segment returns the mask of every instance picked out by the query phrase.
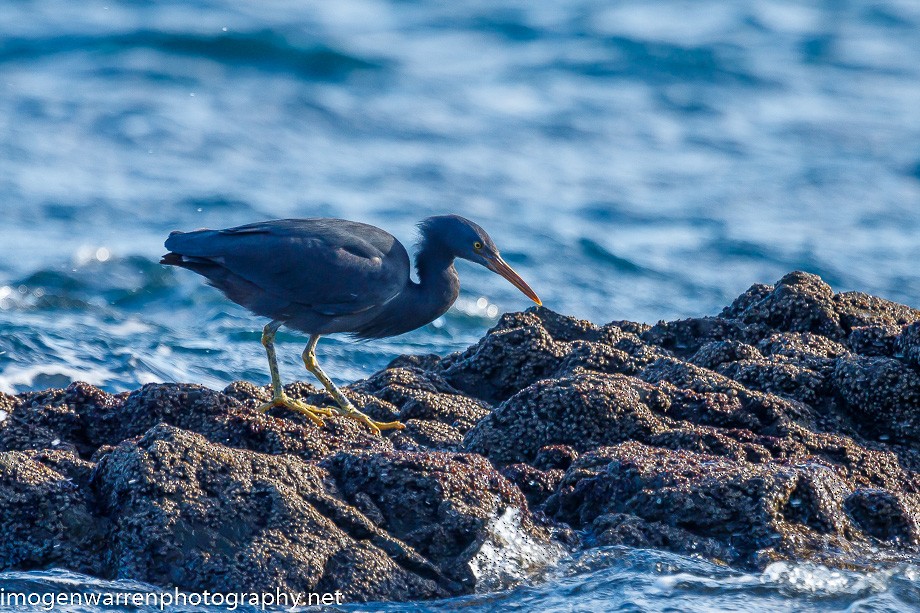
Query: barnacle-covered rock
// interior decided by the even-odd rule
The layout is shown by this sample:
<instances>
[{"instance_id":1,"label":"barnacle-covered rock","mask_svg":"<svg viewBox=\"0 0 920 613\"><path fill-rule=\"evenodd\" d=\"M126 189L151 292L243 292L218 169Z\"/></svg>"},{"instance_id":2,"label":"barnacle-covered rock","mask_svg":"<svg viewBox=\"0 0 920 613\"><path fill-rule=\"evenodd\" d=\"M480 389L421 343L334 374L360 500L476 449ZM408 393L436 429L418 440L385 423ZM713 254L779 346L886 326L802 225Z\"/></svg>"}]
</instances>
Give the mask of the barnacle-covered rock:
<instances>
[{"instance_id":1,"label":"barnacle-covered rock","mask_svg":"<svg viewBox=\"0 0 920 613\"><path fill-rule=\"evenodd\" d=\"M284 408L256 411L271 395L268 387L238 381L217 392L195 384L161 383L114 395L79 381L67 387L0 396L0 570L60 568L193 590L340 591L350 600L416 600L498 589L527 578L558 555L553 537L572 547L619 545L662 548L752 569L780 559L808 559L833 566L920 554L920 310L856 292L837 294L817 276L793 271L773 285L754 285L718 314L655 324L615 321L601 326L539 308L505 315L477 344L450 356L401 356L379 372L342 390L357 407L379 420L401 419L407 428L374 436L359 422L334 414L321 427ZM332 398L313 383L293 382L284 388L289 397L330 407Z\"/></svg>"}]
</instances>

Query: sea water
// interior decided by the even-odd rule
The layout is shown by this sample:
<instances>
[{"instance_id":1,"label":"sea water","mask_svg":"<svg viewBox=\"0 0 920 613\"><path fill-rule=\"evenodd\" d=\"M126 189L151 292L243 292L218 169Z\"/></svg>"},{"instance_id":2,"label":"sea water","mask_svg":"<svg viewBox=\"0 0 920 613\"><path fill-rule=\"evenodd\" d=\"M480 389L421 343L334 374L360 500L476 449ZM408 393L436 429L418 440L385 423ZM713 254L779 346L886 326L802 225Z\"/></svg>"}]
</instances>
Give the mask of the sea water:
<instances>
[{"instance_id":1,"label":"sea water","mask_svg":"<svg viewBox=\"0 0 920 613\"><path fill-rule=\"evenodd\" d=\"M480 222L550 309L602 323L620 318L647 322L716 313L752 283L770 283L794 268L818 273L838 291L861 290L920 307L920 4L914 0L796 2L753 0L748 2L455 0L450 2L383 0L236 2L225 0L97 1L26 0L0 2L0 391L14 393L84 380L116 393L153 381L197 382L219 389L236 379L268 383L259 335L263 322L230 303L193 273L158 265L168 231L234 225L268 218L330 216L364 221L387 228L411 250L418 220L452 211ZM714 609L887 610L917 604L917 570L911 566L845 573L804 565L780 565L749 575L681 557L636 550L616 550L563 560L538 582L509 591L428 605L394 605L393 610L485 610L490 607L565 610ZM367 377L401 353L449 353L475 342L502 312L527 308L527 300L503 280L473 264L459 263L463 292L455 307L435 323L401 337L360 344L329 337L317 349L321 364L341 383ZM286 380L306 377L299 359L305 336L282 330L278 353ZM66 590L59 572L2 574L1 588L28 581L47 590Z\"/></svg>"}]
</instances>

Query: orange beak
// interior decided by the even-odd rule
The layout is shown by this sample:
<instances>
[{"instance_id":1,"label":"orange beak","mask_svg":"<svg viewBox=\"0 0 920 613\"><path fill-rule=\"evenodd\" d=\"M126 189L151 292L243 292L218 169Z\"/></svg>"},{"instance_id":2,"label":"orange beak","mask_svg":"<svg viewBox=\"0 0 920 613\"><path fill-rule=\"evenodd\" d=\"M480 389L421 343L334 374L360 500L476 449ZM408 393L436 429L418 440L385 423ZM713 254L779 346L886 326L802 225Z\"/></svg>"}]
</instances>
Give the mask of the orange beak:
<instances>
[{"instance_id":1,"label":"orange beak","mask_svg":"<svg viewBox=\"0 0 920 613\"><path fill-rule=\"evenodd\" d=\"M537 304L542 306L542 302L536 294L524 280L497 254L487 258L487 268L506 279L529 298Z\"/></svg>"}]
</instances>

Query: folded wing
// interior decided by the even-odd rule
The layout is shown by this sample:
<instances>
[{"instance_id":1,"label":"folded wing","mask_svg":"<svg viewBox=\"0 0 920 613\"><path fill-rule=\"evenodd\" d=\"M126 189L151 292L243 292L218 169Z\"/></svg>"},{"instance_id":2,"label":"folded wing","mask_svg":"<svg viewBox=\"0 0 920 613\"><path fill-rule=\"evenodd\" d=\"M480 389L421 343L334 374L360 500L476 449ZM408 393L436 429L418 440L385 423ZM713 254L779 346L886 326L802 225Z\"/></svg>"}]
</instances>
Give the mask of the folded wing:
<instances>
[{"instance_id":1,"label":"folded wing","mask_svg":"<svg viewBox=\"0 0 920 613\"><path fill-rule=\"evenodd\" d=\"M206 277L233 300L266 315L277 316L294 304L300 310L308 308L319 314L332 316L362 312L389 301L403 289L409 277L409 255L396 239L379 228L360 223L321 219L294 219L263 222L221 230L204 230L172 234L164 244L172 253L164 257L164 262L191 269ZM267 313L260 305L274 302L276 313Z\"/></svg>"}]
</instances>

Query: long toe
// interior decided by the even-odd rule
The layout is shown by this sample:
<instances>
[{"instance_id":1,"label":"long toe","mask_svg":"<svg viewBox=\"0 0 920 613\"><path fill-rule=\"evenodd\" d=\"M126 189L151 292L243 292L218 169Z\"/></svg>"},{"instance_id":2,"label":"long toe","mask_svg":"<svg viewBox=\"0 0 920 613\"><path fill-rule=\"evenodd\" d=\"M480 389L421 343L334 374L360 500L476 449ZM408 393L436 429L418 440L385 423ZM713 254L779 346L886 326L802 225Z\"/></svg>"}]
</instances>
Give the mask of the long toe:
<instances>
[{"instance_id":1,"label":"long toe","mask_svg":"<svg viewBox=\"0 0 920 613\"><path fill-rule=\"evenodd\" d=\"M257 408L260 412L266 412L272 408L282 406L305 416L309 419L316 425L320 427L324 425L322 418L324 416L330 416L334 414L333 410L327 408L310 405L286 396L282 396L271 399L271 401L264 403Z\"/></svg>"},{"instance_id":2,"label":"long toe","mask_svg":"<svg viewBox=\"0 0 920 613\"><path fill-rule=\"evenodd\" d=\"M380 430L402 430L407 427L402 422L396 421L385 422L373 421L373 424Z\"/></svg>"},{"instance_id":3,"label":"long toe","mask_svg":"<svg viewBox=\"0 0 920 613\"><path fill-rule=\"evenodd\" d=\"M405 428L405 425L398 421L386 422L375 421L365 414L355 409L349 410L345 409L338 412L344 416L353 419L369 427L374 434L380 435L381 430L401 430Z\"/></svg>"}]
</instances>

